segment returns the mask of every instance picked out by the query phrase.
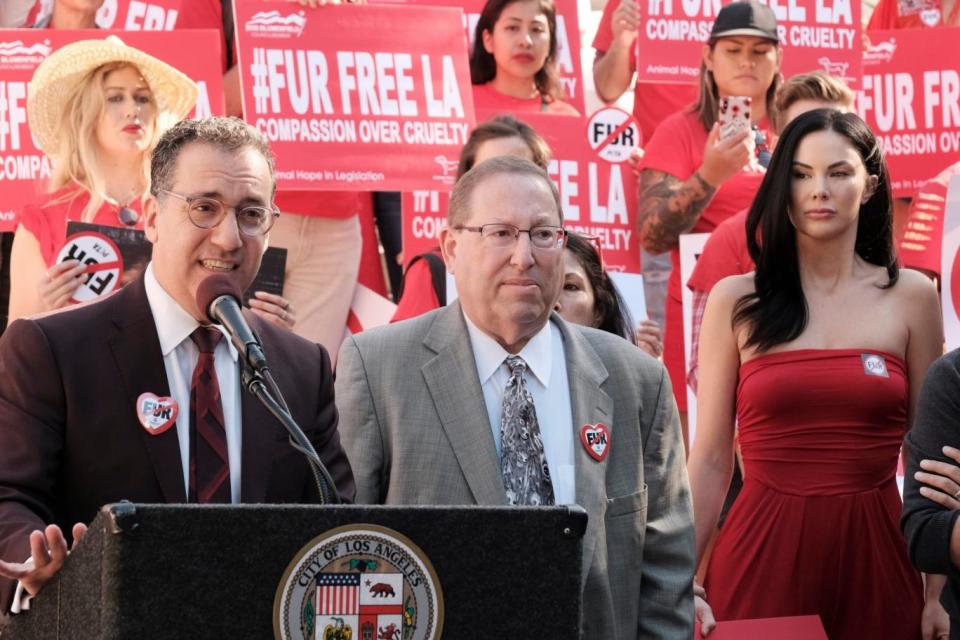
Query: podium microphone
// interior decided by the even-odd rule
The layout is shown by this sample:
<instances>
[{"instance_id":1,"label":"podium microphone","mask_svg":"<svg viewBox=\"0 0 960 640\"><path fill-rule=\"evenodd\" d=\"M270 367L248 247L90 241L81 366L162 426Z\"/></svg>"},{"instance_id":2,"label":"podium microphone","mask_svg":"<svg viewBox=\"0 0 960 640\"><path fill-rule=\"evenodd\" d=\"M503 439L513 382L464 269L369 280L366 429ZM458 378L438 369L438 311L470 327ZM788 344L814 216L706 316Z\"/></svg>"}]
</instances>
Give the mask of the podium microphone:
<instances>
[{"instance_id":1,"label":"podium microphone","mask_svg":"<svg viewBox=\"0 0 960 640\"><path fill-rule=\"evenodd\" d=\"M305 456L312 470L322 504L342 502L339 493L331 476L310 441L293 418L280 390L270 371L259 339L250 327L243 315L240 303L242 295L231 278L225 275L212 275L199 284L196 295L197 306L211 322L222 325L229 335L243 362L241 378L243 384L285 428L289 436L291 446Z\"/></svg>"},{"instance_id":2,"label":"podium microphone","mask_svg":"<svg viewBox=\"0 0 960 640\"><path fill-rule=\"evenodd\" d=\"M257 372L261 372L266 366L266 361L259 339L250 328L242 313L241 304L242 294L231 278L225 275L212 275L201 282L197 290L196 299L199 308L212 323L222 325L227 331L233 344L246 363Z\"/></svg>"}]
</instances>

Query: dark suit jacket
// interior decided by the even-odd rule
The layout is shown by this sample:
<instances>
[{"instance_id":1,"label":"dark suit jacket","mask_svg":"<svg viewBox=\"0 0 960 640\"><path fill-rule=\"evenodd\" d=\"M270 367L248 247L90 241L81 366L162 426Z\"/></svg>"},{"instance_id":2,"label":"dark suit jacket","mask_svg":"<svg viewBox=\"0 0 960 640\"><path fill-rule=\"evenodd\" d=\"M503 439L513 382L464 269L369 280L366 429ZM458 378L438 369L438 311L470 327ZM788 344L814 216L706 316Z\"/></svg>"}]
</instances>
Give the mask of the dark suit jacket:
<instances>
[{"instance_id":1,"label":"dark suit jacket","mask_svg":"<svg viewBox=\"0 0 960 640\"><path fill-rule=\"evenodd\" d=\"M0 558L18 563L29 556L28 534L46 523L58 523L68 536L74 522L89 522L103 504L125 499L143 503L173 503L186 501L179 444L175 427L157 436L148 434L138 421L135 405L140 393L170 394L156 328L142 277L107 299L84 307L12 323L0 340ZM275 327L248 313L248 322L260 336L275 377L298 424L303 428L331 473L343 497L354 499L354 480L337 431L338 417L329 357L324 348ZM284 428L249 394L242 390L242 423L241 500L246 503L297 503L318 501L314 479L303 456L289 446ZM7 612L15 585L0 579L0 606Z\"/></svg>"},{"instance_id":2,"label":"dark suit jacket","mask_svg":"<svg viewBox=\"0 0 960 640\"><path fill-rule=\"evenodd\" d=\"M919 491L923 484L914 479L914 474L920 470L920 461L926 459L937 460L951 464L956 464L942 452L943 445L960 448L960 348L947 353L930 366L923 381L912 427L905 438L906 466L901 524L911 559L917 569L929 573L947 575L947 582L940 599L950 617L950 640L960 640L960 569L952 561L950 551L951 537L960 511L946 508L921 495Z\"/></svg>"}]
</instances>

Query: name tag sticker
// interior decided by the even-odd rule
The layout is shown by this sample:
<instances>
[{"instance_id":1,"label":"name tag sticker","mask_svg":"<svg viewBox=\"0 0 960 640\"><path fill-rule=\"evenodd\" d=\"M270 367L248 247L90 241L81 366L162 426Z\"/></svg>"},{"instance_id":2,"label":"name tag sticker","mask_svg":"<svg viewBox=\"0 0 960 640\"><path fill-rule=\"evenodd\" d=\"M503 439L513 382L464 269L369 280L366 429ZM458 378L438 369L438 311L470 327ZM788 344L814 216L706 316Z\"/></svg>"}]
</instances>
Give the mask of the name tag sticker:
<instances>
[{"instance_id":1,"label":"name tag sticker","mask_svg":"<svg viewBox=\"0 0 960 640\"><path fill-rule=\"evenodd\" d=\"M889 375L884 357L876 354L860 354L865 375L889 378Z\"/></svg>"}]
</instances>

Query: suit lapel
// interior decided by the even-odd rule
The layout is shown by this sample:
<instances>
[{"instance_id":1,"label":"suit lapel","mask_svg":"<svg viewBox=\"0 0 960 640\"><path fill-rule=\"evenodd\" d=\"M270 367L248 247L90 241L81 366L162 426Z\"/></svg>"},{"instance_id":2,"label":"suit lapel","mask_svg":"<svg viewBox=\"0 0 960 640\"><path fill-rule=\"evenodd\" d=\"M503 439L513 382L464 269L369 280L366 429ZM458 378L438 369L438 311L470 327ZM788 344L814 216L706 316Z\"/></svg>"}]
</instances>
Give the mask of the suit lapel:
<instances>
[{"instance_id":1,"label":"suit lapel","mask_svg":"<svg viewBox=\"0 0 960 640\"><path fill-rule=\"evenodd\" d=\"M438 354L421 368L442 425L476 503L483 505L495 505L506 504L506 497L502 482L501 472L468 332L459 304L454 303L438 316L424 340L424 344Z\"/></svg>"},{"instance_id":2,"label":"suit lapel","mask_svg":"<svg viewBox=\"0 0 960 640\"><path fill-rule=\"evenodd\" d=\"M243 386L241 375L240 380L242 431L241 474L241 501L245 503L263 503L265 499L275 456L272 451L279 446L288 447L287 440L277 441L285 432L282 426L267 410L254 395L248 392ZM272 350L269 334L260 330L258 317L245 311L244 315L263 343L265 355L269 357ZM283 384L281 373L273 372L279 385L284 389L293 388ZM242 372L242 362L238 359L238 377Z\"/></svg>"},{"instance_id":3,"label":"suit lapel","mask_svg":"<svg viewBox=\"0 0 960 640\"><path fill-rule=\"evenodd\" d=\"M582 580L585 581L592 559L599 527L595 520L603 512L607 497L606 490L607 457L600 463L590 456L581 442L580 429L582 425L602 422L611 431L611 447L616 445L616 435L613 431L613 400L600 388L609 375L601 360L586 338L554 314L553 319L559 327L563 336L566 362L571 398L571 407L574 433L576 493L577 503L585 509L594 521L587 529L583 543Z\"/></svg>"},{"instance_id":4,"label":"suit lapel","mask_svg":"<svg viewBox=\"0 0 960 640\"><path fill-rule=\"evenodd\" d=\"M187 498L183 478L183 471L177 429L171 428L159 435L150 435L140 424L136 409L138 396L146 391L161 396L170 396L169 386L155 323L147 300L143 276L117 292L113 320L116 331L108 341L119 371L124 390L125 408L119 420L138 430L166 502L170 503L185 502ZM180 407L179 411L189 411L189 407Z\"/></svg>"}]
</instances>

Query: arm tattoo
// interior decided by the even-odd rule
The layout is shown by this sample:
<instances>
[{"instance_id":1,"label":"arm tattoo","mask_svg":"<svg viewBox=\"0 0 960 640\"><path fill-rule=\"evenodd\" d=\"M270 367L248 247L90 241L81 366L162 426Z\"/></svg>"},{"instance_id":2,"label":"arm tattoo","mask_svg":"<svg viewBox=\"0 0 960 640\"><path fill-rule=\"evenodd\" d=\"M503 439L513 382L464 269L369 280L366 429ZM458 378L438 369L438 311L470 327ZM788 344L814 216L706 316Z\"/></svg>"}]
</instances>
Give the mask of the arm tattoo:
<instances>
[{"instance_id":1,"label":"arm tattoo","mask_svg":"<svg viewBox=\"0 0 960 640\"><path fill-rule=\"evenodd\" d=\"M654 254L663 253L677 246L679 235L688 231L695 225L701 214L716 193L716 188L710 185L696 172L684 182L669 174L660 171L645 169L640 175L638 225L644 249Z\"/></svg>"}]
</instances>

